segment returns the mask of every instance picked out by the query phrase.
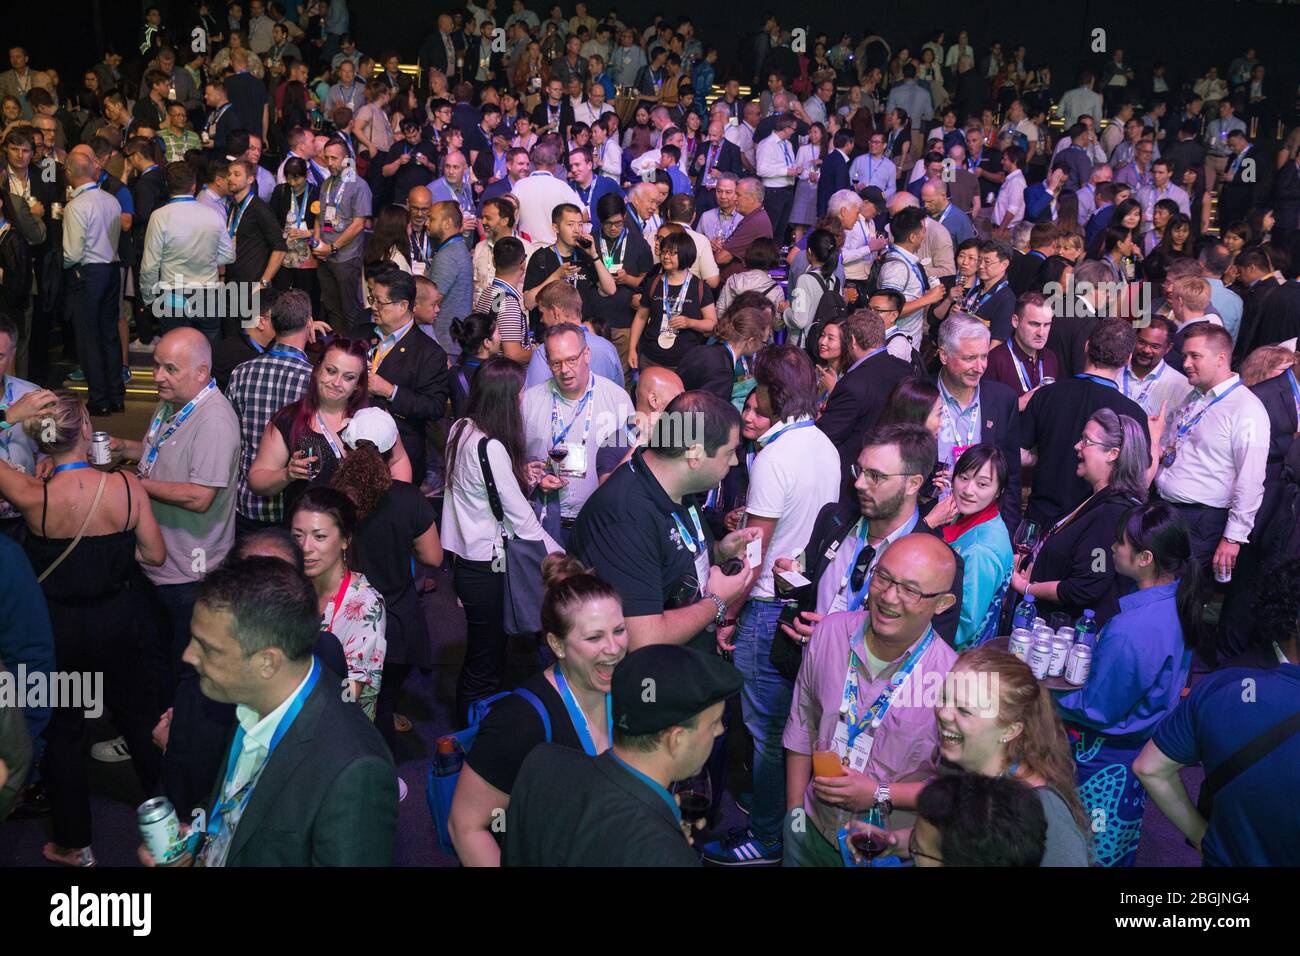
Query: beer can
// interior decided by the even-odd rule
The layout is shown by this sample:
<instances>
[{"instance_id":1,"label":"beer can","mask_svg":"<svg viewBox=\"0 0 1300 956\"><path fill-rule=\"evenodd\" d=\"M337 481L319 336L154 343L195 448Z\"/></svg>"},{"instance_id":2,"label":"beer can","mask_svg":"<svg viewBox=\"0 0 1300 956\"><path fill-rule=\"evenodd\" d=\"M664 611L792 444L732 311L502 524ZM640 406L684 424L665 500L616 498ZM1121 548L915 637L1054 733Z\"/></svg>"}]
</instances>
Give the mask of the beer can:
<instances>
[{"instance_id":1,"label":"beer can","mask_svg":"<svg viewBox=\"0 0 1300 956\"><path fill-rule=\"evenodd\" d=\"M1026 660L1032 640L1032 634L1027 628L1015 628L1010 637L1008 651L1022 661Z\"/></svg>"},{"instance_id":2,"label":"beer can","mask_svg":"<svg viewBox=\"0 0 1300 956\"><path fill-rule=\"evenodd\" d=\"M1048 677L1058 677L1063 674L1067 661L1072 642L1058 634L1052 638L1051 649L1051 654L1048 672Z\"/></svg>"},{"instance_id":3,"label":"beer can","mask_svg":"<svg viewBox=\"0 0 1300 956\"><path fill-rule=\"evenodd\" d=\"M1076 635L1075 628L1070 626L1060 627L1056 632L1057 636L1063 637L1071 643L1074 643L1076 639Z\"/></svg>"},{"instance_id":4,"label":"beer can","mask_svg":"<svg viewBox=\"0 0 1300 956\"><path fill-rule=\"evenodd\" d=\"M95 431L92 436L90 451L90 461L96 465L109 465L112 461L112 454L110 446L110 434L105 431Z\"/></svg>"},{"instance_id":5,"label":"beer can","mask_svg":"<svg viewBox=\"0 0 1300 956\"><path fill-rule=\"evenodd\" d=\"M1026 661L1036 679L1044 679L1048 674L1052 653L1051 643L1047 638L1039 636L1035 638L1030 647Z\"/></svg>"},{"instance_id":6,"label":"beer can","mask_svg":"<svg viewBox=\"0 0 1300 956\"><path fill-rule=\"evenodd\" d=\"M157 862L169 862L179 854L181 847L179 819L171 801L165 797L156 797L143 802L138 809L138 820L143 839L149 851Z\"/></svg>"},{"instance_id":7,"label":"beer can","mask_svg":"<svg viewBox=\"0 0 1300 956\"><path fill-rule=\"evenodd\" d=\"M1046 626L1047 623L1045 619L1041 617L1035 617L1033 621L1033 628L1037 629L1037 628L1041 627Z\"/></svg>"},{"instance_id":8,"label":"beer can","mask_svg":"<svg viewBox=\"0 0 1300 956\"><path fill-rule=\"evenodd\" d=\"M1075 686L1082 686L1086 681L1090 673L1092 650L1087 644L1079 643L1071 646L1064 676L1066 681Z\"/></svg>"},{"instance_id":9,"label":"beer can","mask_svg":"<svg viewBox=\"0 0 1300 956\"><path fill-rule=\"evenodd\" d=\"M1232 570L1230 569L1224 572L1216 568L1215 571L1215 581L1221 584L1226 584L1232 581Z\"/></svg>"}]
</instances>

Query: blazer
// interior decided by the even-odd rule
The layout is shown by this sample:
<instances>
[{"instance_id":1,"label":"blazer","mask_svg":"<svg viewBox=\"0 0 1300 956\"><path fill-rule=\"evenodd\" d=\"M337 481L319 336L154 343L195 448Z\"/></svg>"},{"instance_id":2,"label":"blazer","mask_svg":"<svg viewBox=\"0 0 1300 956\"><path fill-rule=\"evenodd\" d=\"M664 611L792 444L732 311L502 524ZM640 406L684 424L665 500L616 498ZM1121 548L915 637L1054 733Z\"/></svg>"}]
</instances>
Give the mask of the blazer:
<instances>
[{"instance_id":1,"label":"blazer","mask_svg":"<svg viewBox=\"0 0 1300 956\"><path fill-rule=\"evenodd\" d=\"M437 69L450 78L458 73L455 62L448 63L445 47L440 37L439 31L435 30L424 41L419 51L419 58L423 73L422 81L427 78L427 71L432 68ZM462 48L458 45L456 35L449 36L455 49L458 53Z\"/></svg>"},{"instance_id":2,"label":"blazer","mask_svg":"<svg viewBox=\"0 0 1300 956\"><path fill-rule=\"evenodd\" d=\"M324 670L322 676L279 745L268 760L235 831L225 861L226 867L392 866L398 806L396 770L385 742L358 706L343 701L337 687ZM215 783L208 806L213 809L220 800L234 732L221 760L222 774Z\"/></svg>"},{"instance_id":3,"label":"blazer","mask_svg":"<svg viewBox=\"0 0 1300 956\"><path fill-rule=\"evenodd\" d=\"M1300 429L1294 397L1287 374L1280 374L1250 387L1251 391L1261 400L1267 412L1270 425L1269 447L1264 480L1264 496L1256 516L1255 527L1262 532L1269 524L1277 505L1283 480L1283 467L1296 433ZM1258 543L1263 535L1252 533L1252 543Z\"/></svg>"},{"instance_id":4,"label":"blazer","mask_svg":"<svg viewBox=\"0 0 1300 956\"><path fill-rule=\"evenodd\" d=\"M723 342L691 349L680 362L677 372L687 390L700 390L710 392L729 404L732 402L732 391L734 376L734 360Z\"/></svg>"},{"instance_id":5,"label":"blazer","mask_svg":"<svg viewBox=\"0 0 1300 956\"><path fill-rule=\"evenodd\" d=\"M849 466L855 462L862 449L864 433L877 422L896 383L912 374L912 365L883 351L868 358L837 381L817 424L836 446L840 454L842 475L847 480Z\"/></svg>"},{"instance_id":6,"label":"blazer","mask_svg":"<svg viewBox=\"0 0 1300 956\"><path fill-rule=\"evenodd\" d=\"M822 164L817 185L817 216L821 217L826 215L830 198L836 191L852 188L849 171L850 163L838 150L831 150L827 154Z\"/></svg>"},{"instance_id":7,"label":"blazer","mask_svg":"<svg viewBox=\"0 0 1300 956\"><path fill-rule=\"evenodd\" d=\"M729 172L741 177L745 176L739 147L729 140L724 139L718 154L715 166L722 172ZM703 183L707 170L701 165L693 169L692 181L694 186L697 190L705 188ZM702 142L696 156L707 158L710 145Z\"/></svg>"},{"instance_id":8,"label":"blazer","mask_svg":"<svg viewBox=\"0 0 1300 956\"><path fill-rule=\"evenodd\" d=\"M563 142L567 142L568 130L576 120L567 95L562 98L560 106L560 133ZM547 102L544 98L534 109L531 114L533 128L536 129L549 124Z\"/></svg>"},{"instance_id":9,"label":"blazer","mask_svg":"<svg viewBox=\"0 0 1300 956\"><path fill-rule=\"evenodd\" d=\"M814 583L800 602L800 610L812 611L816 608L818 583L827 570L841 546L854 547L845 543L862 515L857 501L849 502L833 502L823 506L816 519L804 554L808 569L804 575ZM956 647L964 587L965 566L962 557L954 551L956 571L950 592L957 598L952 607L933 618L934 630L950 645ZM913 533L928 533L942 539L941 530L931 529L923 520L918 522Z\"/></svg>"},{"instance_id":10,"label":"blazer","mask_svg":"<svg viewBox=\"0 0 1300 956\"><path fill-rule=\"evenodd\" d=\"M425 426L445 415L451 389L447 352L414 324L378 366L377 373L398 388L393 399L372 397L371 404L389 412L395 420L402 441L413 468L413 484L423 480L426 451ZM372 333L372 341L379 342L377 331Z\"/></svg>"}]
</instances>

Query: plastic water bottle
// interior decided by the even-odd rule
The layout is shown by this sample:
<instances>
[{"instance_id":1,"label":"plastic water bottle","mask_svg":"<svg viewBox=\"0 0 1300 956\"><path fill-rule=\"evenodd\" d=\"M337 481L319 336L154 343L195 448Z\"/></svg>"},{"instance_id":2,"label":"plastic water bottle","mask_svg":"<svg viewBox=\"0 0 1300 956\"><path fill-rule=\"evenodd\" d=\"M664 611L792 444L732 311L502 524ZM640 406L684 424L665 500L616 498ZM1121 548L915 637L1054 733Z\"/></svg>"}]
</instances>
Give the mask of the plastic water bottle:
<instances>
[{"instance_id":1,"label":"plastic water bottle","mask_svg":"<svg viewBox=\"0 0 1300 956\"><path fill-rule=\"evenodd\" d=\"M1082 617L1077 620L1075 626L1075 641L1091 648L1095 645L1097 629L1094 610L1086 609Z\"/></svg>"},{"instance_id":2,"label":"plastic water bottle","mask_svg":"<svg viewBox=\"0 0 1300 956\"><path fill-rule=\"evenodd\" d=\"M1015 608L1012 625L1013 629L1018 628L1032 629L1037 612L1034 595L1027 594Z\"/></svg>"}]
</instances>

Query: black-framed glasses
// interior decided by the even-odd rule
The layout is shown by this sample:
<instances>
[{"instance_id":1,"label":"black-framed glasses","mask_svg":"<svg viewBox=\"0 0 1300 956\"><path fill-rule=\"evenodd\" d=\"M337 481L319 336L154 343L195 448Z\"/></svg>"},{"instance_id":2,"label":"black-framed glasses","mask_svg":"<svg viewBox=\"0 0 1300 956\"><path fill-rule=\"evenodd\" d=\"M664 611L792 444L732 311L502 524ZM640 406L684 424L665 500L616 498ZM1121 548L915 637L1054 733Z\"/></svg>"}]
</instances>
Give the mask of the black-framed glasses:
<instances>
[{"instance_id":1,"label":"black-framed glasses","mask_svg":"<svg viewBox=\"0 0 1300 956\"><path fill-rule=\"evenodd\" d=\"M904 603L911 605L918 603L922 600L934 599L948 593L947 589L936 592L924 592L912 585L904 583L895 578L886 571L877 568L871 579L871 588L882 593L888 590L892 586L896 587Z\"/></svg>"},{"instance_id":2,"label":"black-framed glasses","mask_svg":"<svg viewBox=\"0 0 1300 956\"><path fill-rule=\"evenodd\" d=\"M909 835L908 844L908 855L914 859L918 857L930 860L940 865L944 864L942 858L921 851L917 848L916 831L914 827Z\"/></svg>"},{"instance_id":3,"label":"black-framed glasses","mask_svg":"<svg viewBox=\"0 0 1300 956\"><path fill-rule=\"evenodd\" d=\"M869 484L874 485L878 484L888 477L906 477L911 473L883 473L870 469L864 469L857 463L855 462L850 465L850 474L855 481L859 478L863 478Z\"/></svg>"}]
</instances>

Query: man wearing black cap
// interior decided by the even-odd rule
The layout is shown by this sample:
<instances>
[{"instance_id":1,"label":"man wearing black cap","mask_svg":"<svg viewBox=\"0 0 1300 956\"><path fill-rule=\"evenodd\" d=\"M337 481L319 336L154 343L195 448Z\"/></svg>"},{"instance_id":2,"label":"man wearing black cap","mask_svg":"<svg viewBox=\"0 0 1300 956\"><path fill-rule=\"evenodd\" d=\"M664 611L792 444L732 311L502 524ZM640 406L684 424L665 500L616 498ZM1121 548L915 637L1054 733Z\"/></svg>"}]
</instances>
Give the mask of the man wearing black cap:
<instances>
[{"instance_id":1,"label":"man wearing black cap","mask_svg":"<svg viewBox=\"0 0 1300 956\"><path fill-rule=\"evenodd\" d=\"M629 653L616 667L611 681L613 733L611 749L595 758L559 745L539 745L525 760L516 779L507 814L504 866L699 866L699 859L684 835L680 808L670 790L672 783L699 774L710 754L715 740L722 732L723 703L742 688L741 672L719 658L676 645L656 644Z\"/></svg>"}]
</instances>

